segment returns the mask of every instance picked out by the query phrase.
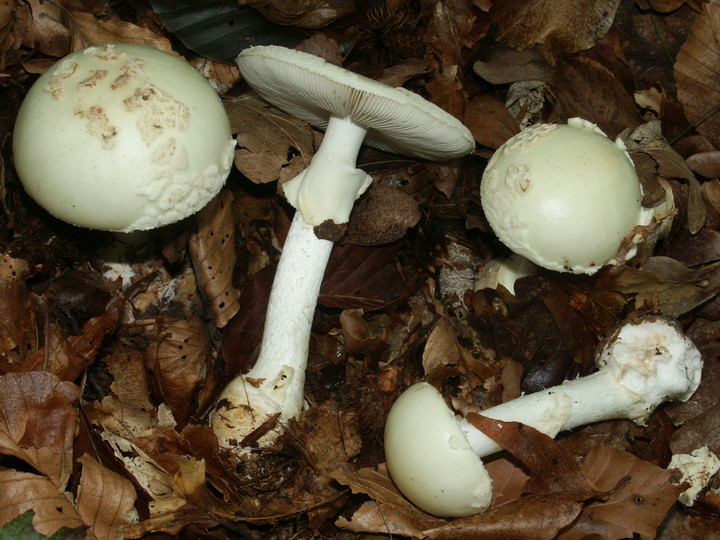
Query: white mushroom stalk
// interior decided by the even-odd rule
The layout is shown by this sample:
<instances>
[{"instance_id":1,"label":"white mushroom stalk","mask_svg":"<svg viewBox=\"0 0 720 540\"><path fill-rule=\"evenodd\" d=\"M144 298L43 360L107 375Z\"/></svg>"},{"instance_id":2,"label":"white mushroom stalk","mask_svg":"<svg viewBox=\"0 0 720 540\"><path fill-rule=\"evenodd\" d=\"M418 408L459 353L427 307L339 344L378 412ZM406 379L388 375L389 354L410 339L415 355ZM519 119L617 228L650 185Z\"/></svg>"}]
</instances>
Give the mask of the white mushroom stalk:
<instances>
[{"instance_id":1,"label":"white mushroom stalk","mask_svg":"<svg viewBox=\"0 0 720 540\"><path fill-rule=\"evenodd\" d=\"M384 150L427 159L446 160L466 155L475 147L472 135L459 121L419 96L401 88L394 88L327 63L318 57L277 46L261 46L244 50L236 59L243 77L260 96L281 109L326 130L322 142L307 169L283 185L284 195L297 210L284 245L270 296L259 357L251 371L237 377L224 389L210 418L211 424L221 446L237 454L245 453L250 443L271 444L289 419L299 414L304 402L304 384L312 322L322 280L333 243L315 236L314 227L327 222L342 224L348 221L355 201L371 184L371 178L355 166L363 142Z\"/></svg>"},{"instance_id":2,"label":"white mushroom stalk","mask_svg":"<svg viewBox=\"0 0 720 540\"><path fill-rule=\"evenodd\" d=\"M665 401L687 401L700 384L702 365L701 355L693 343L672 324L660 319L649 319L626 324L611 337L595 358L599 370L588 376L568 381L555 387L521 397L482 411L483 416L499 420L520 422L553 437L560 432L595 422L613 419L628 419L643 425L656 407ZM465 516L484 511L491 502L490 483L479 459L501 450L500 446L463 418L456 420L435 388L426 383L418 383L402 394L390 410L385 429L385 450L388 469L395 483L408 498L427 512L442 516ZM430 423L431 415L445 419L442 428ZM443 463L438 470L432 462Z\"/></svg>"}]
</instances>

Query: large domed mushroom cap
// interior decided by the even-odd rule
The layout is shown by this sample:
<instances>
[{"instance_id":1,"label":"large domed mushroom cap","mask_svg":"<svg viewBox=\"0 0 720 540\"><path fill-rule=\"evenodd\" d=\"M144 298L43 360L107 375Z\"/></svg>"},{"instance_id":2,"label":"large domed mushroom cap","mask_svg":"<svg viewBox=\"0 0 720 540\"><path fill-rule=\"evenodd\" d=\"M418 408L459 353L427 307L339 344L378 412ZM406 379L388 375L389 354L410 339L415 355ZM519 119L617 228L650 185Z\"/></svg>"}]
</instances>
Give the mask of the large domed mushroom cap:
<instances>
[{"instance_id":1,"label":"large domed mushroom cap","mask_svg":"<svg viewBox=\"0 0 720 540\"><path fill-rule=\"evenodd\" d=\"M574 117L567 125L545 124L535 125L514 136L498 149L489 162L481 182L481 201L487 219L498 238L514 252L542 267L557 271L591 274L617 258L623 242L637 225L646 225L650 215L641 208L642 190L633 163L621 140L611 141L592 123ZM631 248L626 255L631 256L636 252Z\"/></svg>"},{"instance_id":2,"label":"large domed mushroom cap","mask_svg":"<svg viewBox=\"0 0 720 540\"><path fill-rule=\"evenodd\" d=\"M38 79L27 94L16 120L13 145L15 168L29 195L54 216L79 226L96 229L127 232L154 228L177 221L198 211L217 194L227 178L232 165L234 145L227 116L219 98L205 78L183 59L149 47L126 44L111 44L79 50L60 60Z\"/></svg>"}]
</instances>

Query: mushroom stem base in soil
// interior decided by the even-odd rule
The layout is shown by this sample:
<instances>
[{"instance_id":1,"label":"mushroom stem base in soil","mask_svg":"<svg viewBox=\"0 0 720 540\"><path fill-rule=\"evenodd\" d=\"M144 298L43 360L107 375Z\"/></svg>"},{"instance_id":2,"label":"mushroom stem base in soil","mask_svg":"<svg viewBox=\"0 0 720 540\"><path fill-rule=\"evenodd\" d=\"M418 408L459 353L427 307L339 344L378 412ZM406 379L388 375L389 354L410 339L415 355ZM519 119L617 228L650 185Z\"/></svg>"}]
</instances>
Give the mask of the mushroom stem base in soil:
<instances>
[{"instance_id":1,"label":"mushroom stem base in soil","mask_svg":"<svg viewBox=\"0 0 720 540\"><path fill-rule=\"evenodd\" d=\"M657 406L666 400L687 401L700 384L702 360L699 350L675 326L661 319L647 318L638 322L626 324L608 340L596 357L598 371L591 375L566 382L555 387L521 397L482 411L481 415L498 420L521 422L553 437L561 431L604 420L627 419L643 424ZM389 473L400 490L417 505L430 513L442 516L463 516L484 511L491 502L490 482L479 458L501 450L500 446L464 419L456 419L436 389L427 383L417 383L404 392L393 405L387 419L385 431L385 453ZM433 465L440 462L442 466L441 472Z\"/></svg>"},{"instance_id":2,"label":"mushroom stem base in soil","mask_svg":"<svg viewBox=\"0 0 720 540\"><path fill-rule=\"evenodd\" d=\"M212 427L222 447L231 448L240 445L243 438L259 428L274 415L279 413L278 424L297 415L302 410L305 375L312 322L325 268L333 245L330 241L317 238L312 227L306 223L301 213L296 211L278 265L269 300L260 354L253 368L246 374L236 377L225 388L211 417ZM272 430L263 436L267 442L278 434Z\"/></svg>"}]
</instances>

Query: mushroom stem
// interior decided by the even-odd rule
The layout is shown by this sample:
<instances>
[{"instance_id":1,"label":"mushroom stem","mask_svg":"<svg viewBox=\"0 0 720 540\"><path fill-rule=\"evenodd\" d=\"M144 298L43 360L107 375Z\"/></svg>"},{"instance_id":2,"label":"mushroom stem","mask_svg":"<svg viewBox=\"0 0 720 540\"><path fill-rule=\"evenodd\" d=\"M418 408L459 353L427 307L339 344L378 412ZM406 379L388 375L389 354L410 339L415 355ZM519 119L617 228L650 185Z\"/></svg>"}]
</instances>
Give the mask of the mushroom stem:
<instances>
[{"instance_id":1,"label":"mushroom stem","mask_svg":"<svg viewBox=\"0 0 720 540\"><path fill-rule=\"evenodd\" d=\"M600 421L614 419L628 419L642 425L658 405L667 400L687 401L699 384L702 365L701 355L691 341L666 321L646 319L636 324L627 324L620 329L600 352L596 360L599 370L591 375L564 382L560 385L515 399L485 410L481 414L493 419L522 422L552 437L562 431ZM480 457L491 454L501 449L494 441L475 428L464 418L459 423L475 453Z\"/></svg>"},{"instance_id":2,"label":"mushroom stem","mask_svg":"<svg viewBox=\"0 0 720 540\"><path fill-rule=\"evenodd\" d=\"M267 307L265 326L258 359L250 371L233 379L224 390L210 421L222 447L229 447L239 445L243 438L253 432L272 416L279 413L278 422L282 422L300 413L303 403L303 391L313 317L323 277L333 243L316 237L312 226L308 225L300 212L296 212L286 239L276 272ZM277 431L270 431L262 440L269 442L275 438Z\"/></svg>"},{"instance_id":3,"label":"mushroom stem","mask_svg":"<svg viewBox=\"0 0 720 540\"><path fill-rule=\"evenodd\" d=\"M667 400L687 401L696 390L700 382L702 363L701 355L693 343L672 324L664 320L648 318L636 323L626 324L612 336L598 354L596 360L599 370L595 373L482 411L483 416L499 420L522 422L552 437L561 431L604 420L627 419L643 424L658 405ZM422 418L415 418L415 410L442 407L452 416L435 389L427 383L417 383L399 397L389 413L385 430L385 450L388 469L394 481L408 498L430 513L448 516L468 515L484 510L490 502L490 494L478 490L488 484L474 468L471 473L479 479L476 487L468 485L467 476L471 470L466 457L471 452L480 458L501 450L500 446L464 419L453 419L453 426L440 429L424 425L431 414L425 410ZM437 476L432 461L446 459L442 476ZM444 436L415 435L423 430L429 434L444 432ZM457 428L463 436L446 436Z\"/></svg>"},{"instance_id":4,"label":"mushroom stem","mask_svg":"<svg viewBox=\"0 0 720 540\"><path fill-rule=\"evenodd\" d=\"M322 142L307 169L297 176L283 185L285 196L294 207L301 212L308 223L318 225L327 220L331 220L337 223L347 223L355 201L359 195L363 193L371 183L371 178L363 171L356 168L356 160L367 131L364 127L348 118L331 116Z\"/></svg>"}]
</instances>

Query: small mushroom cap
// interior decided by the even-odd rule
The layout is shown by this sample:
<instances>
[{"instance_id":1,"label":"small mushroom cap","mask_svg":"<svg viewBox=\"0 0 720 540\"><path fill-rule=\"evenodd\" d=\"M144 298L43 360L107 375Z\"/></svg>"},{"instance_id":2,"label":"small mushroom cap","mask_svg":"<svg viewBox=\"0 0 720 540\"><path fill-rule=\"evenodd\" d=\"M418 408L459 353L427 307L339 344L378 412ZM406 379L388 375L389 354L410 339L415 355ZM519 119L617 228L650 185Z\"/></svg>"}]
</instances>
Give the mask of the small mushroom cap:
<instances>
[{"instance_id":1,"label":"small mushroom cap","mask_svg":"<svg viewBox=\"0 0 720 540\"><path fill-rule=\"evenodd\" d=\"M226 113L219 98L205 78L183 59L149 47L126 44L110 44L77 51L57 62L34 83L21 106L15 125L13 140L14 160L19 178L32 198L59 219L87 228L126 232L156 228L182 219L198 211L220 191L232 165L234 143Z\"/></svg>"},{"instance_id":2,"label":"small mushroom cap","mask_svg":"<svg viewBox=\"0 0 720 540\"><path fill-rule=\"evenodd\" d=\"M319 128L325 128L330 116L348 118L367 129L365 143L381 150L431 160L446 160L465 155L474 149L474 139L469 130L456 118L414 93L402 88L395 88L329 63L319 57L299 51L278 46L256 46L245 50L236 57L236 62L245 80L260 96L284 111Z\"/></svg>"},{"instance_id":3,"label":"small mushroom cap","mask_svg":"<svg viewBox=\"0 0 720 540\"><path fill-rule=\"evenodd\" d=\"M492 482L481 461L473 452L455 417L437 390L428 383L419 383L410 387L396 400L389 413L385 428L385 453L388 470L392 479L403 494L417 506L429 513L445 517L458 517L476 514L488 508L492 499Z\"/></svg>"},{"instance_id":4,"label":"small mushroom cap","mask_svg":"<svg viewBox=\"0 0 720 540\"><path fill-rule=\"evenodd\" d=\"M591 274L617 257L623 242L637 225L645 225L649 218L641 209L642 190L632 161L620 140L612 142L594 124L578 118L568 120L568 125L542 124L532 126L510 139L496 151L485 170L481 184L481 201L486 216L497 237L513 251L542 267L557 271ZM637 250L629 249L628 257Z\"/></svg>"}]
</instances>

